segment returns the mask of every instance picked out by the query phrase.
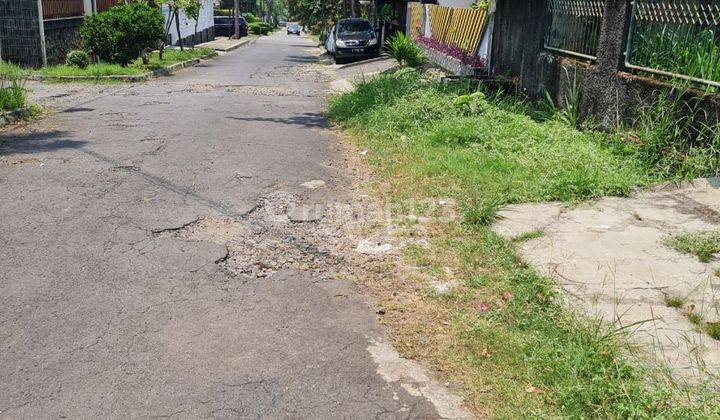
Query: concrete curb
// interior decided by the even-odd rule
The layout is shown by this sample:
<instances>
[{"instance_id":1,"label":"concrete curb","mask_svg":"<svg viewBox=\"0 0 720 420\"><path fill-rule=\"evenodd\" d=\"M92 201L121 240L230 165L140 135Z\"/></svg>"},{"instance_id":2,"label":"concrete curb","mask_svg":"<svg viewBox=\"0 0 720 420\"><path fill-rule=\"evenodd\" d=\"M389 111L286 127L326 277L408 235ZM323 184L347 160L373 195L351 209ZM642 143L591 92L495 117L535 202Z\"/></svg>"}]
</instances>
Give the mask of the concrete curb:
<instances>
[{"instance_id":1,"label":"concrete curb","mask_svg":"<svg viewBox=\"0 0 720 420\"><path fill-rule=\"evenodd\" d=\"M17 121L23 120L30 116L30 110L28 107L24 107L15 110L9 111L0 111L0 127L2 127L13 123Z\"/></svg>"},{"instance_id":2,"label":"concrete curb","mask_svg":"<svg viewBox=\"0 0 720 420\"><path fill-rule=\"evenodd\" d=\"M217 53L211 53L198 58L192 59L177 63L139 75L123 75L101 76L50 76L32 75L28 77L28 80L38 81L61 82L105 81L136 82L142 82L163 76L168 76L184 68L195 66L203 60L217 57Z\"/></svg>"},{"instance_id":3,"label":"concrete curb","mask_svg":"<svg viewBox=\"0 0 720 420\"><path fill-rule=\"evenodd\" d=\"M358 61L346 64L341 65L338 69L343 69L361 65L365 64L372 63L389 59L392 59L392 57L386 54L384 54L377 57L365 60Z\"/></svg>"}]
</instances>

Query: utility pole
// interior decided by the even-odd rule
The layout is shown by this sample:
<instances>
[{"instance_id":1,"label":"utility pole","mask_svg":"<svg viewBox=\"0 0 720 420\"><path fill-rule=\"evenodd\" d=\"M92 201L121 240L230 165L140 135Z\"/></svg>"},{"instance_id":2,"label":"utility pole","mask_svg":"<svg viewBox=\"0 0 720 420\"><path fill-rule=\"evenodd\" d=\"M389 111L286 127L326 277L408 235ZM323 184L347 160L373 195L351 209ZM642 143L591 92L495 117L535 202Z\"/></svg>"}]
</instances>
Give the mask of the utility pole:
<instances>
[{"instance_id":1,"label":"utility pole","mask_svg":"<svg viewBox=\"0 0 720 420\"><path fill-rule=\"evenodd\" d=\"M234 0L234 38L239 40L240 36L240 23L239 19L240 15L240 11L239 0Z\"/></svg>"}]
</instances>

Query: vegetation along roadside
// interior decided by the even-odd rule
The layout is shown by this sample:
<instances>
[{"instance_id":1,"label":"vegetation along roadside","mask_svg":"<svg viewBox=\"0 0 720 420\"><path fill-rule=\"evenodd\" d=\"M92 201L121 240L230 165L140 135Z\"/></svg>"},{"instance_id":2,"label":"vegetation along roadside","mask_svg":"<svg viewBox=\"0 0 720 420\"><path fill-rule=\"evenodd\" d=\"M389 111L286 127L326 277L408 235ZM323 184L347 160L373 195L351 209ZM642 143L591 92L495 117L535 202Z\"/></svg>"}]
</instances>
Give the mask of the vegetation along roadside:
<instances>
[{"instance_id":1,"label":"vegetation along roadside","mask_svg":"<svg viewBox=\"0 0 720 420\"><path fill-rule=\"evenodd\" d=\"M429 247L410 245L403 250L409 265L435 278L456 281L451 293L425 293L418 299L386 298L384 322L394 331L395 343L406 356L421 359L452 380L462 383L469 394L468 403L479 415L514 419L518 414L556 418L703 418L720 416L720 406L706 384L684 384L672 379L659 368L637 363L628 346L626 332L577 316L564 303L552 280L538 275L518 258L514 242L497 237L488 227L500 206L511 203L559 200L574 203L604 195L629 195L634 188L670 179L689 178L719 173L715 150L720 140L717 127L711 127L689 140L688 133L661 132L679 128L662 122L673 115L665 103L642 110L633 138L639 137L644 141L628 142L618 135L578 130L568 123L567 115L551 107L535 107L493 92L476 91L468 85L441 83L435 75L406 68L358 83L355 90L330 99L328 115L368 152L367 156L379 177L377 190L402 212L405 204L433 198L456 202L460 218L429 218ZM395 295L412 294L424 285L397 281Z\"/></svg>"}]
</instances>

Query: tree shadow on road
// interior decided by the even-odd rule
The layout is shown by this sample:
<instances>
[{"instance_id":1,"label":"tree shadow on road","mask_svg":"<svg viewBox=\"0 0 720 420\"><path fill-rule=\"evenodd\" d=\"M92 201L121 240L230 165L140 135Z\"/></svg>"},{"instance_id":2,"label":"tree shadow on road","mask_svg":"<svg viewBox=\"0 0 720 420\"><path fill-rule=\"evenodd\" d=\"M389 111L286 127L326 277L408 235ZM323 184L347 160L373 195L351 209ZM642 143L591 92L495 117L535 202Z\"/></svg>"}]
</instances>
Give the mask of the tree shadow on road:
<instances>
[{"instance_id":1,"label":"tree shadow on road","mask_svg":"<svg viewBox=\"0 0 720 420\"><path fill-rule=\"evenodd\" d=\"M68 132L57 130L42 132L14 133L0 133L0 155L12 154L16 153L25 154L39 153L64 149L78 149L84 146L88 142L68 139Z\"/></svg>"},{"instance_id":2,"label":"tree shadow on road","mask_svg":"<svg viewBox=\"0 0 720 420\"><path fill-rule=\"evenodd\" d=\"M227 117L227 118L241 121L260 122L270 122L275 123L301 126L315 128L326 128L331 127L323 114L317 113L305 113L297 116L283 118L281 117Z\"/></svg>"}]
</instances>

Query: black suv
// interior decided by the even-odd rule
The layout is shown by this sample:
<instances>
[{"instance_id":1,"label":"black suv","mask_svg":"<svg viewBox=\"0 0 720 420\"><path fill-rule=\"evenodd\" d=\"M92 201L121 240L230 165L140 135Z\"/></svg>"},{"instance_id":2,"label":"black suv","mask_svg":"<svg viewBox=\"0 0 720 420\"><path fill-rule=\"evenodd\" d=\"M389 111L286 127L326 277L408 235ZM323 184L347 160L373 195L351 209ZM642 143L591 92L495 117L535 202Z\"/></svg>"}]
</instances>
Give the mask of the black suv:
<instances>
[{"instance_id":1,"label":"black suv","mask_svg":"<svg viewBox=\"0 0 720 420\"><path fill-rule=\"evenodd\" d=\"M218 16L214 16L215 36L223 36L230 37L234 36L234 17ZM248 35L248 25L246 20L242 17L239 18L240 30L240 36L243 37Z\"/></svg>"},{"instance_id":2,"label":"black suv","mask_svg":"<svg viewBox=\"0 0 720 420\"><path fill-rule=\"evenodd\" d=\"M341 62L351 58L362 58L375 57L379 55L379 48L378 39L372 25L367 19L357 18L340 20L333 28L331 34L331 53L337 62Z\"/></svg>"}]
</instances>

